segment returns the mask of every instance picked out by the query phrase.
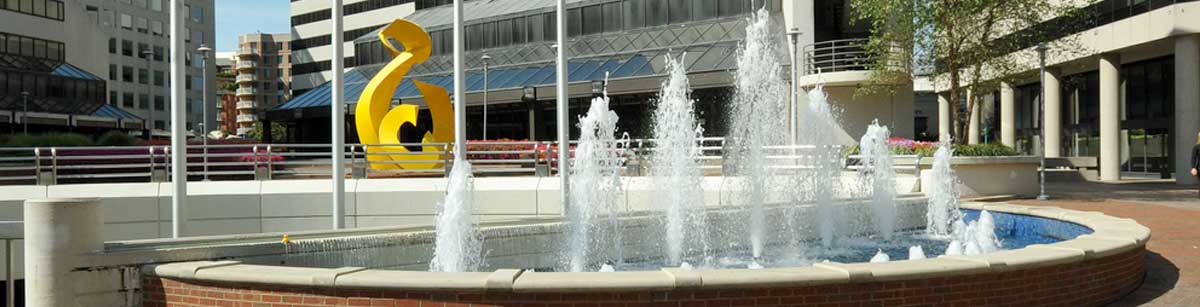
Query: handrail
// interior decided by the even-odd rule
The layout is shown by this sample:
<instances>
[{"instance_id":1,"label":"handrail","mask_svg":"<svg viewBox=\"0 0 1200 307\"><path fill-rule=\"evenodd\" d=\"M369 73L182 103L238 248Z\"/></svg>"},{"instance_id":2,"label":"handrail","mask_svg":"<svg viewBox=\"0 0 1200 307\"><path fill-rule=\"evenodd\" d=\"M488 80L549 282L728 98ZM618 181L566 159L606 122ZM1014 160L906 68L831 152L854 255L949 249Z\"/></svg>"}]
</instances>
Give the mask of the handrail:
<instances>
[{"instance_id":1,"label":"handrail","mask_svg":"<svg viewBox=\"0 0 1200 307\"><path fill-rule=\"evenodd\" d=\"M865 49L868 39L862 38L854 38L852 39L844 39L824 41L808 45L803 48L803 52L805 59L804 69L806 74L813 74L849 71L862 71L869 70L876 59Z\"/></svg>"}]
</instances>

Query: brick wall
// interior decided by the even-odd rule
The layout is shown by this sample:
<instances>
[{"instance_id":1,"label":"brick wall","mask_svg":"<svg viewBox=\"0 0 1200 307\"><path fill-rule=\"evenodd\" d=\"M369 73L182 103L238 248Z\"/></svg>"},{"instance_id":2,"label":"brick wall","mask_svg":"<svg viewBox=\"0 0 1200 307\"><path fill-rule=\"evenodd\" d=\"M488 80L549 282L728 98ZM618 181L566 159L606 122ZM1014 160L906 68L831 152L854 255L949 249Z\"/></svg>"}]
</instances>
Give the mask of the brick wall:
<instances>
[{"instance_id":1,"label":"brick wall","mask_svg":"<svg viewBox=\"0 0 1200 307\"><path fill-rule=\"evenodd\" d=\"M747 289L708 289L688 291L600 293L490 293L422 292L365 289L280 287L268 285L226 283L167 279L150 277L143 280L143 305L147 307L204 306L249 307L386 306L390 307L415 306L461 307L498 306L535 306L542 307L565 306L613 307L652 306L684 307L689 306L973 306L1095 306L1114 301L1138 287L1144 276L1144 248L1140 248L1110 257L1075 263L1006 272L885 282L869 282L818 286Z\"/></svg>"}]
</instances>

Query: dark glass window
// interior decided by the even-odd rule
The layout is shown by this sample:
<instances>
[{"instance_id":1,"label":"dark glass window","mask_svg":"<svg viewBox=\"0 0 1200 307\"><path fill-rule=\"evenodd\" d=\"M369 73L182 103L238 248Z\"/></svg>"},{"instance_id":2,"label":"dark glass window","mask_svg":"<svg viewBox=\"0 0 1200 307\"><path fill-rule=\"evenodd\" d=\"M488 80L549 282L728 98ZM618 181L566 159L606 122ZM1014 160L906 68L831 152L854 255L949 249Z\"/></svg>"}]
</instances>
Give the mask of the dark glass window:
<instances>
[{"instance_id":1,"label":"dark glass window","mask_svg":"<svg viewBox=\"0 0 1200 307\"><path fill-rule=\"evenodd\" d=\"M692 0L669 0L669 20L671 24L687 22L691 20L691 12Z\"/></svg>"},{"instance_id":2,"label":"dark glass window","mask_svg":"<svg viewBox=\"0 0 1200 307\"><path fill-rule=\"evenodd\" d=\"M586 35L603 32L603 13L600 5L593 5L582 8L582 34Z\"/></svg>"},{"instance_id":3,"label":"dark glass window","mask_svg":"<svg viewBox=\"0 0 1200 307\"><path fill-rule=\"evenodd\" d=\"M645 2L640 0L628 0L623 2L623 6L625 19L624 20L625 30L634 29L644 27L646 24L645 18L646 13L645 8Z\"/></svg>"},{"instance_id":4,"label":"dark glass window","mask_svg":"<svg viewBox=\"0 0 1200 307\"><path fill-rule=\"evenodd\" d=\"M742 14L747 5L746 0L719 0L718 11L720 16L724 17L737 15Z\"/></svg>"},{"instance_id":5,"label":"dark glass window","mask_svg":"<svg viewBox=\"0 0 1200 307\"><path fill-rule=\"evenodd\" d=\"M646 4L647 17L646 26L655 26L668 24L668 5L667 0L645 0Z\"/></svg>"},{"instance_id":6,"label":"dark glass window","mask_svg":"<svg viewBox=\"0 0 1200 307\"><path fill-rule=\"evenodd\" d=\"M603 4L604 32L618 31L621 30L622 24L622 18L621 3L615 2Z\"/></svg>"},{"instance_id":7,"label":"dark glass window","mask_svg":"<svg viewBox=\"0 0 1200 307\"><path fill-rule=\"evenodd\" d=\"M579 36L582 32L582 18L581 9L575 8L567 11L567 31L568 37Z\"/></svg>"},{"instance_id":8,"label":"dark glass window","mask_svg":"<svg viewBox=\"0 0 1200 307\"><path fill-rule=\"evenodd\" d=\"M716 17L717 15L717 0L692 0L692 9L691 14L694 20L701 20Z\"/></svg>"}]
</instances>

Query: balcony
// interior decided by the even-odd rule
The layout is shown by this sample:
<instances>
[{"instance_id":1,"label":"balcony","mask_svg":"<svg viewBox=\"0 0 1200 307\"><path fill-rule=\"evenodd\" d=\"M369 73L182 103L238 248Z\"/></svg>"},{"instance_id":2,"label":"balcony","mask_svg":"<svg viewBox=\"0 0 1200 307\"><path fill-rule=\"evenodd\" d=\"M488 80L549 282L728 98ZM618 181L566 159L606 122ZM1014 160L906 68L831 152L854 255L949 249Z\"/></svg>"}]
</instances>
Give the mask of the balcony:
<instances>
[{"instance_id":1,"label":"balcony","mask_svg":"<svg viewBox=\"0 0 1200 307\"><path fill-rule=\"evenodd\" d=\"M247 82L254 82L257 80L257 76L254 74L240 74L236 76L236 82L240 83Z\"/></svg>"},{"instance_id":2,"label":"balcony","mask_svg":"<svg viewBox=\"0 0 1200 307\"><path fill-rule=\"evenodd\" d=\"M798 83L806 87L822 84L828 86L840 86L855 85L870 79L871 70L875 60L865 49L868 40L863 38L851 39L833 40L815 43L804 47L802 52L803 58L803 75Z\"/></svg>"},{"instance_id":3,"label":"balcony","mask_svg":"<svg viewBox=\"0 0 1200 307\"><path fill-rule=\"evenodd\" d=\"M257 116L253 114L241 114L237 115L237 122L240 123L252 123L257 121Z\"/></svg>"},{"instance_id":4,"label":"balcony","mask_svg":"<svg viewBox=\"0 0 1200 307\"><path fill-rule=\"evenodd\" d=\"M237 54L240 56L256 56L261 54L259 50L255 48L240 48Z\"/></svg>"},{"instance_id":5,"label":"balcony","mask_svg":"<svg viewBox=\"0 0 1200 307\"><path fill-rule=\"evenodd\" d=\"M239 96L244 96L255 95L256 91L255 88L251 87L243 87L237 89L236 94Z\"/></svg>"},{"instance_id":6,"label":"balcony","mask_svg":"<svg viewBox=\"0 0 1200 307\"><path fill-rule=\"evenodd\" d=\"M238 61L236 65L236 69L240 70L243 69L253 69L257 67L257 62L251 61Z\"/></svg>"},{"instance_id":7,"label":"balcony","mask_svg":"<svg viewBox=\"0 0 1200 307\"><path fill-rule=\"evenodd\" d=\"M237 110L241 110L252 109L256 108L256 104L255 101L237 101L236 106Z\"/></svg>"}]
</instances>

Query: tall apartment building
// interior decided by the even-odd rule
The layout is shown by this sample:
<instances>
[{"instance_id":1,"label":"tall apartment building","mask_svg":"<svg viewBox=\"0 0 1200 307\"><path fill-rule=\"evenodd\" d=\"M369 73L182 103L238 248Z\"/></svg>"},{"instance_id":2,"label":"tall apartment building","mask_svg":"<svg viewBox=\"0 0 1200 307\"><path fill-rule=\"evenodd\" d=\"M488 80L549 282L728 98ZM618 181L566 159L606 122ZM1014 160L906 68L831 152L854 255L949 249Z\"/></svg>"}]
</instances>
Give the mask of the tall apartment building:
<instances>
[{"instance_id":1,"label":"tall apartment building","mask_svg":"<svg viewBox=\"0 0 1200 307\"><path fill-rule=\"evenodd\" d=\"M237 52L217 52L215 60L216 70L216 93L215 98L217 111L216 120L217 124L216 129L228 134L237 130L236 115L236 93L237 85L235 81L236 75L235 65L237 60Z\"/></svg>"},{"instance_id":2,"label":"tall apartment building","mask_svg":"<svg viewBox=\"0 0 1200 307\"><path fill-rule=\"evenodd\" d=\"M256 33L239 36L239 47L235 68L237 73L236 80L238 87L236 91L237 100L236 105L237 115L235 119L237 124L236 134L244 136L258 120L258 114L290 99L290 88L292 67L291 60L291 34L270 34Z\"/></svg>"},{"instance_id":3,"label":"tall apartment building","mask_svg":"<svg viewBox=\"0 0 1200 307\"><path fill-rule=\"evenodd\" d=\"M328 81L332 77L331 66L332 51L331 40L332 26L330 21L331 13L331 2L326 0L292 0L291 5L293 70L292 87L292 95L299 95ZM355 66L353 39L370 32L397 19L405 18L419 9L437 5L448 0L347 0L343 2L345 63L347 67Z\"/></svg>"},{"instance_id":4,"label":"tall apartment building","mask_svg":"<svg viewBox=\"0 0 1200 307\"><path fill-rule=\"evenodd\" d=\"M94 54L103 50L104 40L101 32L91 27L82 5L76 1L34 0L30 1L0 1L0 128L3 134L18 133L27 129L31 133L54 131L72 131L80 133L98 133L111 129L140 130L143 122L137 116L106 104L106 91L109 87L101 76L107 67L107 60Z\"/></svg>"},{"instance_id":5,"label":"tall apartment building","mask_svg":"<svg viewBox=\"0 0 1200 307\"><path fill-rule=\"evenodd\" d=\"M169 89L169 43L168 36L170 21L169 0L71 0L67 2L82 2L89 19L84 27L98 29L107 46L102 45L87 50L92 57L106 59L107 72L108 86L108 101L145 119L155 135L167 135L171 107ZM187 121L187 131L195 131L202 115L202 97L215 95L215 86L208 86L210 93L203 93L204 82L214 85L215 66L209 62L208 77L204 76L204 61L197 49L203 45L213 46L215 33L214 0L187 0L185 4L186 28L185 44L187 49L186 57ZM209 116L207 127L215 127L215 116ZM208 114L216 114L215 104L210 101Z\"/></svg>"}]
</instances>

